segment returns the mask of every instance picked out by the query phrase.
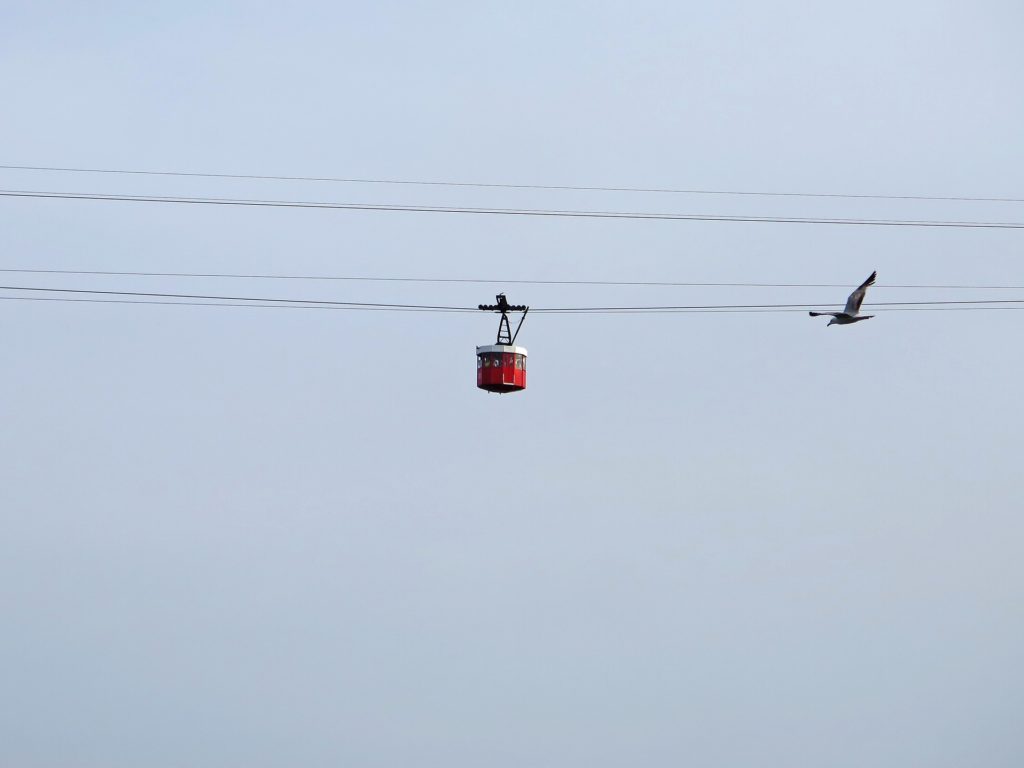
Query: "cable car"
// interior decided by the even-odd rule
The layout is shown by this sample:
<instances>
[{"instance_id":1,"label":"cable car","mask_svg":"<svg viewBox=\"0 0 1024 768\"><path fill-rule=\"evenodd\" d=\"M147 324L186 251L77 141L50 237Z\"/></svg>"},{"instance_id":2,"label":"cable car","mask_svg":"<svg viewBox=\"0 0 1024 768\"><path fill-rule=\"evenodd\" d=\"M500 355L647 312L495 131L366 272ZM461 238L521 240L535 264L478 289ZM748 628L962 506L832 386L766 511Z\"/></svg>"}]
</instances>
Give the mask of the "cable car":
<instances>
[{"instance_id":1,"label":"cable car","mask_svg":"<svg viewBox=\"0 0 1024 768\"><path fill-rule=\"evenodd\" d=\"M510 305L504 294L497 294L495 305L479 305L479 310L501 312L496 344L476 347L477 363L477 387L486 391L500 394L521 391L526 388L526 367L527 349L516 345L515 341L529 308L524 305ZM511 333L508 317L509 312L523 312L515 333Z\"/></svg>"}]
</instances>

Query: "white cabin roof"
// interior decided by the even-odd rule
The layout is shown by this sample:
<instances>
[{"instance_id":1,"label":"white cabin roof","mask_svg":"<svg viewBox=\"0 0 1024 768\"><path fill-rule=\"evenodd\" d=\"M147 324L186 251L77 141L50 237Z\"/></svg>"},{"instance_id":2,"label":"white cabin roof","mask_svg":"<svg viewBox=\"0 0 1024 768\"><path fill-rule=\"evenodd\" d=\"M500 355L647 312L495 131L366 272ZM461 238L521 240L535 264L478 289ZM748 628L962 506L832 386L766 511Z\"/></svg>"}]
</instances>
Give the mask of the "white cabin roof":
<instances>
[{"instance_id":1,"label":"white cabin roof","mask_svg":"<svg viewBox=\"0 0 1024 768\"><path fill-rule=\"evenodd\" d=\"M476 347L477 354L486 353L508 353L517 354L527 357L527 349L521 346L505 345L487 345Z\"/></svg>"}]
</instances>

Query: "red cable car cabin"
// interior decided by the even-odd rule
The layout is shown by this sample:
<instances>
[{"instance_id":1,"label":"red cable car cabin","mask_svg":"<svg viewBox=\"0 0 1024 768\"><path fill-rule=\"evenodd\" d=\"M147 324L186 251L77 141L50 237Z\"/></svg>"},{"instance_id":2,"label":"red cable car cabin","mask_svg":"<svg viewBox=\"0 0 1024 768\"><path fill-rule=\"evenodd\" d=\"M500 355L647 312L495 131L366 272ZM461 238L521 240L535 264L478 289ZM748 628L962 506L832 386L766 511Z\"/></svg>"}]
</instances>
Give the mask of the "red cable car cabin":
<instances>
[{"instance_id":1,"label":"red cable car cabin","mask_svg":"<svg viewBox=\"0 0 1024 768\"><path fill-rule=\"evenodd\" d=\"M526 367L527 349L515 345L515 341L529 307L522 305L511 305L504 294L498 294L494 305L478 305L480 310L500 313L499 327L495 345L477 346L477 387L493 393L506 393L520 391L526 389ZM511 330L508 317L508 312L522 312L515 334Z\"/></svg>"},{"instance_id":2,"label":"red cable car cabin","mask_svg":"<svg viewBox=\"0 0 1024 768\"><path fill-rule=\"evenodd\" d=\"M477 346L477 386L489 392L502 393L520 391L526 389L526 365L527 351L525 347L503 344Z\"/></svg>"}]
</instances>

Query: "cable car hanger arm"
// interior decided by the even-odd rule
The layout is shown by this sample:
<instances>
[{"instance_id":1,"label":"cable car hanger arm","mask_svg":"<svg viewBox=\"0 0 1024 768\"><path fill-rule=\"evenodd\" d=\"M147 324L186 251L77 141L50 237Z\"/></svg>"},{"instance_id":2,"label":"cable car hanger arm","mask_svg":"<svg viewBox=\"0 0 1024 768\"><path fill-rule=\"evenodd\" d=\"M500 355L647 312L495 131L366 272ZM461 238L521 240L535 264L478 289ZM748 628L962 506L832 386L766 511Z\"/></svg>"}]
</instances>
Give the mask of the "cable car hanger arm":
<instances>
[{"instance_id":1,"label":"cable car hanger arm","mask_svg":"<svg viewBox=\"0 0 1024 768\"><path fill-rule=\"evenodd\" d=\"M517 326L515 333L512 335L510 343L514 346L516 339L524 321L529 309L528 305L523 309L521 318Z\"/></svg>"}]
</instances>

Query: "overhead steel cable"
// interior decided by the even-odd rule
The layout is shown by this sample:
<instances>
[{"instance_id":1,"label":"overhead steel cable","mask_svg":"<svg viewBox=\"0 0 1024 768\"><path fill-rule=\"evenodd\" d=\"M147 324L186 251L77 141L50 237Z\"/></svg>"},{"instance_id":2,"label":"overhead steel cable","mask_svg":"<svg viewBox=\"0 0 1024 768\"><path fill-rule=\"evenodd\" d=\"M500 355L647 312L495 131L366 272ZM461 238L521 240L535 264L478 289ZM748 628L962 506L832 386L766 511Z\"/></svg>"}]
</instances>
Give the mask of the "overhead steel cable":
<instances>
[{"instance_id":1,"label":"overhead steel cable","mask_svg":"<svg viewBox=\"0 0 1024 768\"><path fill-rule=\"evenodd\" d=\"M441 284L532 285L631 287L729 287L752 288L851 288L857 284L838 283L701 282L683 281L625 281L603 280L517 279L507 280L495 279L322 275L246 273L90 270L30 268L0 268L0 273L90 276L193 278L200 279L244 279L298 281L332 281ZM883 284L873 285L873 289L939 289L970 290L1024 290L1024 285Z\"/></svg>"},{"instance_id":2,"label":"overhead steel cable","mask_svg":"<svg viewBox=\"0 0 1024 768\"><path fill-rule=\"evenodd\" d=\"M794 308L763 308L739 309L717 308L695 309L683 308L652 311L642 310L625 310L612 312L604 311L600 312L581 310L569 310L549 314L553 317L572 315L604 316L623 315L645 315L701 313L717 314L776 313L798 313L803 314L816 307L809 306ZM915 306L885 307L871 306L872 312L946 311L997 310L1024 310L1024 302L1018 305L1000 306L937 306L919 307Z\"/></svg>"},{"instance_id":3,"label":"overhead steel cable","mask_svg":"<svg viewBox=\"0 0 1024 768\"><path fill-rule=\"evenodd\" d=\"M231 198L115 194L15 190L0 190L0 197L20 198L131 202L174 204L390 212L415 212L529 217L721 222L740 223L810 224L823 225L975 229L1024 229L1024 222L913 220L853 218L764 216L644 212L540 209L494 208L310 201L271 200Z\"/></svg>"},{"instance_id":4,"label":"overhead steel cable","mask_svg":"<svg viewBox=\"0 0 1024 768\"><path fill-rule=\"evenodd\" d=\"M755 309L784 309L807 310L837 306L834 301L811 304L738 304L643 306L634 306L531 308L532 313L619 313L626 312L633 313L644 312L653 313L686 310ZM1011 305L1024 304L1024 299L1006 299L1002 300L956 300L877 302L863 304L862 308L889 307L965 305Z\"/></svg>"},{"instance_id":5,"label":"overhead steel cable","mask_svg":"<svg viewBox=\"0 0 1024 768\"><path fill-rule=\"evenodd\" d=\"M334 281L359 283L441 283L485 285L569 286L685 288L857 288L845 283L699 283L676 281L553 280L484 280L473 278L389 278L382 276L327 274L277 274L242 272L154 272L130 270L96 269L53 269L0 267L0 271L15 274L68 274L125 278L165 278L304 281ZM979 291L1024 291L1024 286L916 285L901 284L887 285L881 283L871 287L875 289L925 289Z\"/></svg>"},{"instance_id":6,"label":"overhead steel cable","mask_svg":"<svg viewBox=\"0 0 1024 768\"><path fill-rule=\"evenodd\" d=\"M255 302L306 305L334 306L355 309L412 310L454 312L477 312L477 308L434 305L401 304L366 302L354 302L330 300L309 300L282 298L252 297L154 292L123 291L88 289L15 286L0 286L0 290L7 291L84 294L89 295L145 297L152 298L181 299L239 302Z\"/></svg>"},{"instance_id":7,"label":"overhead steel cable","mask_svg":"<svg viewBox=\"0 0 1024 768\"><path fill-rule=\"evenodd\" d=\"M431 309L422 309L413 307L363 306L341 306L326 304L310 304L300 303L296 304L237 302L197 301L175 300L171 301L120 299L26 296L20 295L16 296L0 295L0 300L83 303L98 304L129 304L163 306L249 308L294 309L404 312L429 312L446 313L459 312L463 310Z\"/></svg>"},{"instance_id":8,"label":"overhead steel cable","mask_svg":"<svg viewBox=\"0 0 1024 768\"><path fill-rule=\"evenodd\" d=\"M1022 203L1024 198L1006 197L951 196L905 194L907 195L808 192L760 191L689 188L569 185L559 184L530 184L473 182L317 176L242 174L74 167L18 165L0 165L0 169L23 171L194 178L247 180L347 183L351 184L500 189L666 194L722 196L738 196L888 200L979 202Z\"/></svg>"},{"instance_id":9,"label":"overhead steel cable","mask_svg":"<svg viewBox=\"0 0 1024 768\"><path fill-rule=\"evenodd\" d=\"M0 301L49 302L130 305L205 307L245 309L257 308L323 310L361 310L407 312L460 312L460 310L438 310L407 308L401 309L385 307L355 307L318 304L277 304L175 300L171 301L69 297L35 296L14 296L0 295ZM630 315L649 314L686 314L690 313L719 314L776 313L802 313L808 310L804 308L724 309L715 308L699 309L680 308L653 312L646 311L592 312L573 310L555 313L551 316L560 316L576 314ZM972 306L886 307L872 308L874 312L935 311L1005 311L1024 310L1024 301L1022 305L1000 306Z\"/></svg>"},{"instance_id":10,"label":"overhead steel cable","mask_svg":"<svg viewBox=\"0 0 1024 768\"><path fill-rule=\"evenodd\" d=\"M357 309L434 311L447 312L478 312L479 308L453 306L344 301L178 293L106 290L91 289L0 285L0 291L69 294L93 296L117 296L156 299L265 303L269 304L334 306ZM533 313L585 313L596 314L633 313L651 313L696 310L729 310L778 309L809 310L835 306L834 302L813 303L725 304L579 307L538 307L529 309ZM864 303L864 307L877 307L1019 305L1024 304L1024 299L1009 299L908 301Z\"/></svg>"}]
</instances>

